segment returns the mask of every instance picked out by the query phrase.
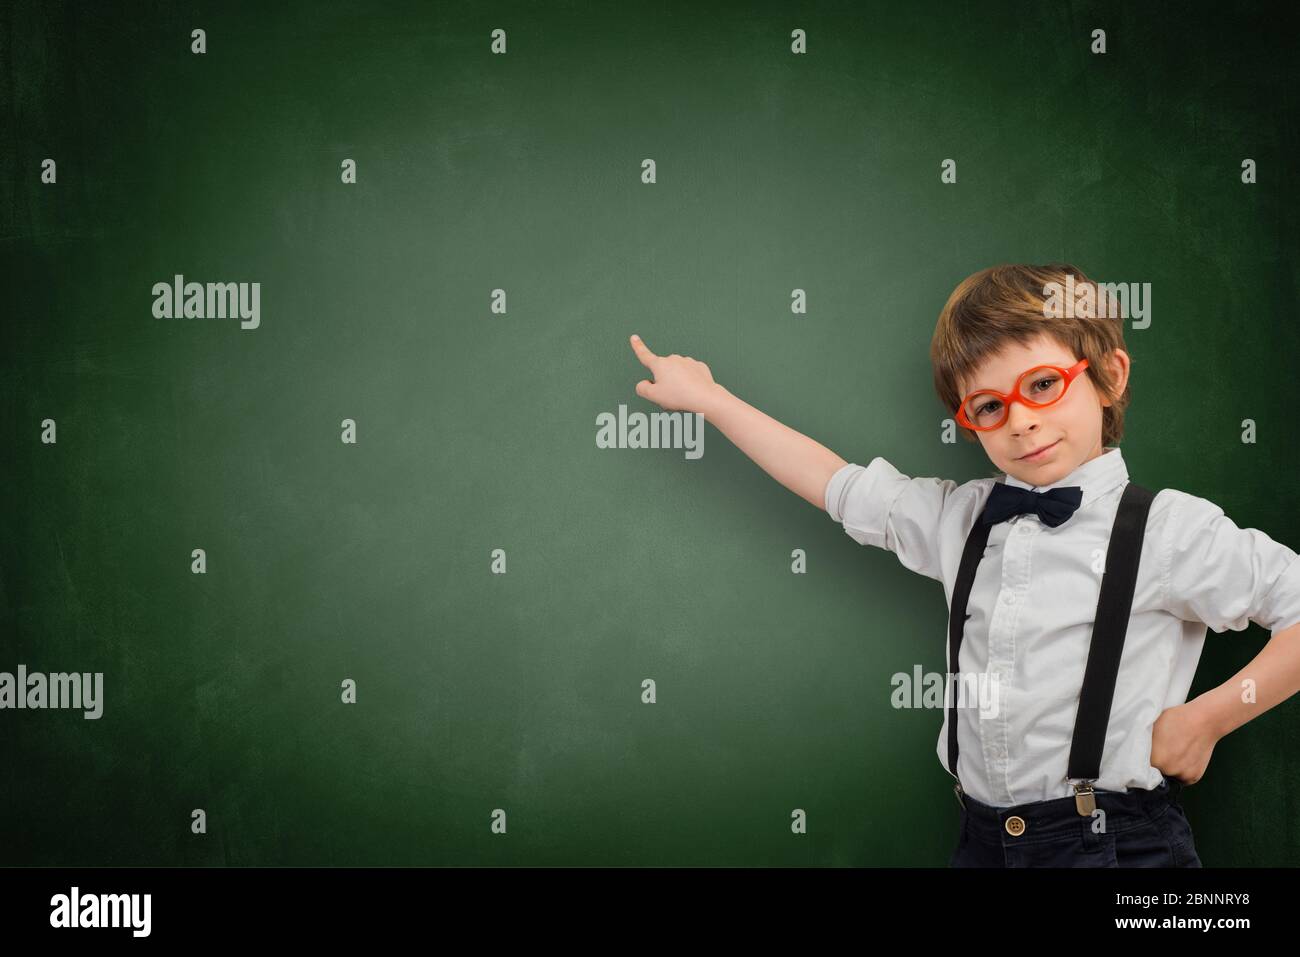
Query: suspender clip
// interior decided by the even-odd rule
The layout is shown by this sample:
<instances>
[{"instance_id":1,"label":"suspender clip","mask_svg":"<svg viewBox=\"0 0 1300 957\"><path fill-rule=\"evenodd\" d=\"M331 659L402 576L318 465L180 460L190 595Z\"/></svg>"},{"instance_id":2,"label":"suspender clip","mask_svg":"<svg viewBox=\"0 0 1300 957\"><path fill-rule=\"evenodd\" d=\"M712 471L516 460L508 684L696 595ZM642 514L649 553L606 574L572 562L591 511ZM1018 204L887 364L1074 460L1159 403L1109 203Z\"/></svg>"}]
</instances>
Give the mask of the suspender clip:
<instances>
[{"instance_id":1,"label":"suspender clip","mask_svg":"<svg viewBox=\"0 0 1300 957\"><path fill-rule=\"evenodd\" d=\"M1072 785L1075 792L1076 809L1079 815L1086 817L1090 817L1096 809L1096 802L1091 780L1086 780Z\"/></svg>"},{"instance_id":2,"label":"suspender clip","mask_svg":"<svg viewBox=\"0 0 1300 957\"><path fill-rule=\"evenodd\" d=\"M965 805L963 795L964 793L959 780L954 783L954 792L960 806L965 810Z\"/></svg>"}]
</instances>

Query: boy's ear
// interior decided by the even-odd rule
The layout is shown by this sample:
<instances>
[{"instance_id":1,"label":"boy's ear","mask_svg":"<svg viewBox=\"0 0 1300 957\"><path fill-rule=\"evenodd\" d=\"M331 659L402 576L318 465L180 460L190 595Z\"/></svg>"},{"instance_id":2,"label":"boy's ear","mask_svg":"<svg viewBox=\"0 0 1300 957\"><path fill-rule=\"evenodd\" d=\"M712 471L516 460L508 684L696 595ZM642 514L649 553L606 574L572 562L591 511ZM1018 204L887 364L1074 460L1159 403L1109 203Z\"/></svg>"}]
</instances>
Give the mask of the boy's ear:
<instances>
[{"instance_id":1,"label":"boy's ear","mask_svg":"<svg viewBox=\"0 0 1300 957\"><path fill-rule=\"evenodd\" d=\"M1122 394L1126 386L1131 366L1131 359L1125 351L1117 348L1113 352L1110 359L1115 382L1115 392L1117 396Z\"/></svg>"}]
</instances>

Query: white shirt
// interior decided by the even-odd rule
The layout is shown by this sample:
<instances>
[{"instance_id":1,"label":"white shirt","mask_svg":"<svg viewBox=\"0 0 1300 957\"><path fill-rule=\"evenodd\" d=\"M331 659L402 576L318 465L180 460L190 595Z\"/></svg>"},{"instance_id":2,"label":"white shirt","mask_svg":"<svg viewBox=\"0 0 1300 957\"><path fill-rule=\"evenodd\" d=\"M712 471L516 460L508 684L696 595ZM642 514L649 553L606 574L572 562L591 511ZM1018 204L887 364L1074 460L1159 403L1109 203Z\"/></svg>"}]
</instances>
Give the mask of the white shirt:
<instances>
[{"instance_id":1,"label":"white shirt","mask_svg":"<svg viewBox=\"0 0 1300 957\"><path fill-rule=\"evenodd\" d=\"M958 707L958 777L969 796L998 807L1074 795L1065 774L1111 528L1129 475L1119 447L1109 448L1052 485L1030 486L1011 476L966 482L905 476L883 458L842 467L830 480L825 491L826 510L856 541L893 551L906 568L942 582L949 605L965 540L996 481L1040 491L1059 486L1082 486L1081 507L1056 529L1043 524L1035 514L1019 515L993 526L971 590L956 674L995 680L999 699L995 713L983 716L980 707ZM1096 789L1158 788L1163 774L1150 764L1152 727L1161 711L1185 702L1209 626L1216 632L1245 630L1250 619L1274 634L1300 621L1300 563L1295 552L1254 528L1239 529L1213 502L1175 489L1161 489L1152 502ZM935 751L947 770L947 708ZM935 636L947 655L947 631Z\"/></svg>"}]
</instances>

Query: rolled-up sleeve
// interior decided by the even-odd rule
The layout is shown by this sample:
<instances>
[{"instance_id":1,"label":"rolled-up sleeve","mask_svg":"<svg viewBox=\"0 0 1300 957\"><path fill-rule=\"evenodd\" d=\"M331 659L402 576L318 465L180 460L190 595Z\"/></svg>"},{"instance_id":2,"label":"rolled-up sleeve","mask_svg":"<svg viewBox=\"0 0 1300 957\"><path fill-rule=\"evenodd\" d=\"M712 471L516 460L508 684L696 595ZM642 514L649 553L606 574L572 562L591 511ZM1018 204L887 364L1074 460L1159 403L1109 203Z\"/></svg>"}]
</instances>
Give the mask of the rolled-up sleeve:
<instances>
[{"instance_id":1,"label":"rolled-up sleeve","mask_svg":"<svg viewBox=\"0 0 1300 957\"><path fill-rule=\"evenodd\" d=\"M1300 563L1296 552L1257 529L1238 527L1218 506L1203 498L1180 492L1168 512L1163 534L1162 581L1165 609L1183 620L1202 622L1218 633L1244 630L1250 620L1274 634L1300 622Z\"/></svg>"},{"instance_id":2,"label":"rolled-up sleeve","mask_svg":"<svg viewBox=\"0 0 1300 957\"><path fill-rule=\"evenodd\" d=\"M866 467L856 464L845 465L832 476L826 488L826 511L856 542L893 551L904 566L930 578L941 580L939 529L946 501L957 487L956 481L933 478L913 478L902 474L884 458L876 457Z\"/></svg>"}]
</instances>

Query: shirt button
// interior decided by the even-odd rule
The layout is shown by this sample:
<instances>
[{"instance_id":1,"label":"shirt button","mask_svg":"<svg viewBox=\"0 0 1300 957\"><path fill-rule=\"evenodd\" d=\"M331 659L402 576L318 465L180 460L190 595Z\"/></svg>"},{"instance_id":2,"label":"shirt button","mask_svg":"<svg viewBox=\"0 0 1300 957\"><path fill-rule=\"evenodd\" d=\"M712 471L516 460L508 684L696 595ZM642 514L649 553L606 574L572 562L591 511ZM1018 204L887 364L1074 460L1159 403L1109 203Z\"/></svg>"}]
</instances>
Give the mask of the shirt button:
<instances>
[{"instance_id":1,"label":"shirt button","mask_svg":"<svg viewBox=\"0 0 1300 957\"><path fill-rule=\"evenodd\" d=\"M1025 821L1020 816L1010 816L1005 823L1005 828L1008 834L1014 837L1023 834L1026 829Z\"/></svg>"},{"instance_id":2,"label":"shirt button","mask_svg":"<svg viewBox=\"0 0 1300 957\"><path fill-rule=\"evenodd\" d=\"M1016 599L1014 594L1008 591L1004 596L1003 600L1005 604L1009 605L1014 603Z\"/></svg>"}]
</instances>

